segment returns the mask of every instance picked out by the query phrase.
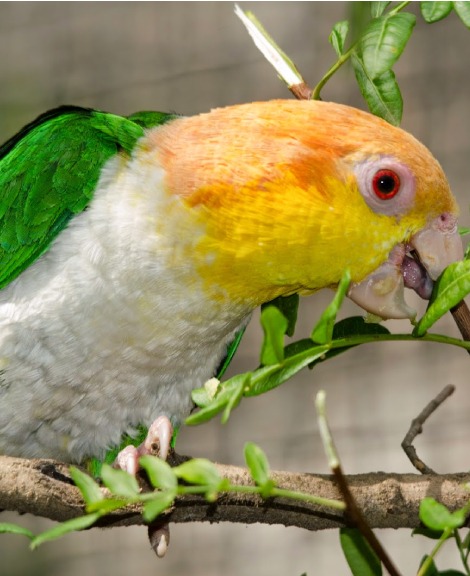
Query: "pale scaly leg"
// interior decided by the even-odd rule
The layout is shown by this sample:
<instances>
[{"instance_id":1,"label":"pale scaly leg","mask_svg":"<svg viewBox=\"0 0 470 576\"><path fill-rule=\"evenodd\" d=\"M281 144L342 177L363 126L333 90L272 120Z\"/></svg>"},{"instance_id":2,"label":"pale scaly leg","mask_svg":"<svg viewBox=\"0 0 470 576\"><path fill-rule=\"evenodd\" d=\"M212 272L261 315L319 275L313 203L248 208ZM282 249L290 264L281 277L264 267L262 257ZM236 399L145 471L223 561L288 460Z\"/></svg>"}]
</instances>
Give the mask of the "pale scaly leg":
<instances>
[{"instance_id":1,"label":"pale scaly leg","mask_svg":"<svg viewBox=\"0 0 470 576\"><path fill-rule=\"evenodd\" d=\"M150 426L144 442L137 447L130 445L126 447L118 454L115 462L115 466L135 476L139 469L139 458L144 455L153 454L158 451L158 456L165 461L169 452L173 429L170 420L165 416L160 416ZM159 557L163 557L166 553L169 544L170 532L168 523L162 523L161 525L155 526L149 526L149 538L152 548Z\"/></svg>"}]
</instances>

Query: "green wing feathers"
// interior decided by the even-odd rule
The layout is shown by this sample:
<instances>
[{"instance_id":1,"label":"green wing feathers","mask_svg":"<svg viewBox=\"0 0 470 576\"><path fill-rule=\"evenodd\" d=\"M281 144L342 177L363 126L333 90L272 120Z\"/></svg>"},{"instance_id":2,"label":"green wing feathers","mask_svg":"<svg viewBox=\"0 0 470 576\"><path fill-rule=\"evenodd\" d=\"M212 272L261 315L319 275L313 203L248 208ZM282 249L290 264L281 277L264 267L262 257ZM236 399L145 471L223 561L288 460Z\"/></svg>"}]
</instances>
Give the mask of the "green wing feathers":
<instances>
[{"instance_id":1,"label":"green wing feathers","mask_svg":"<svg viewBox=\"0 0 470 576\"><path fill-rule=\"evenodd\" d=\"M5 287L47 249L51 242L66 225L73 216L83 211L91 200L102 169L107 160L117 153L130 154L136 142L144 133L144 129L161 124L173 118L173 115L151 112L140 112L128 118L84 108L65 106L50 111L40 116L0 147L0 288Z\"/></svg>"}]
</instances>

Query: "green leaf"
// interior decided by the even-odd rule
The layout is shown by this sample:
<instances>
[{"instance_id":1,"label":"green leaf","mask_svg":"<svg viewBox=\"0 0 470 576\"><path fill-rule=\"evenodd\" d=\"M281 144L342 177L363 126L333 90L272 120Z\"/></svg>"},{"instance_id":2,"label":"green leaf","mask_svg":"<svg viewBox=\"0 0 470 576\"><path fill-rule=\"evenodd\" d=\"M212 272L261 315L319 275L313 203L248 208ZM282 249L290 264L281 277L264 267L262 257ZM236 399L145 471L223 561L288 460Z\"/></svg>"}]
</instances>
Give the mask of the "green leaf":
<instances>
[{"instance_id":1,"label":"green leaf","mask_svg":"<svg viewBox=\"0 0 470 576\"><path fill-rule=\"evenodd\" d=\"M417 20L413 14L403 12L392 15L386 15L371 21L359 42L358 51L362 58L368 77L374 80L380 77L391 69L402 53Z\"/></svg>"},{"instance_id":2,"label":"green leaf","mask_svg":"<svg viewBox=\"0 0 470 576\"><path fill-rule=\"evenodd\" d=\"M59 524L51 529L40 534L33 539L30 546L32 550L45 542L57 539L68 533L88 528L94 524L98 520L101 515L98 511L95 513L89 514L72 519Z\"/></svg>"},{"instance_id":3,"label":"green leaf","mask_svg":"<svg viewBox=\"0 0 470 576\"><path fill-rule=\"evenodd\" d=\"M261 306L261 310L268 306L274 306L279 309L288 322L288 325L285 333L289 336L293 336L297 319L299 303L300 298L298 294L294 294L287 296L281 296Z\"/></svg>"},{"instance_id":4,"label":"green leaf","mask_svg":"<svg viewBox=\"0 0 470 576\"><path fill-rule=\"evenodd\" d=\"M454 1L453 4L454 9L457 14L466 27L470 28L470 3L467 1Z\"/></svg>"},{"instance_id":5,"label":"green leaf","mask_svg":"<svg viewBox=\"0 0 470 576\"><path fill-rule=\"evenodd\" d=\"M19 535L23 535L32 540L35 536L31 531L18 525L13 524L9 523L0 523L0 533L9 533Z\"/></svg>"},{"instance_id":6,"label":"green leaf","mask_svg":"<svg viewBox=\"0 0 470 576\"><path fill-rule=\"evenodd\" d=\"M176 497L176 490L174 491L169 490L165 492L157 492L152 495L152 499L145 502L142 515L144 520L147 522L153 521L156 517L162 513L170 507L171 507Z\"/></svg>"},{"instance_id":7,"label":"green leaf","mask_svg":"<svg viewBox=\"0 0 470 576\"><path fill-rule=\"evenodd\" d=\"M269 467L269 463L265 453L259 446L251 442L247 442L244 447L244 456L251 475L253 479L258 486L264 486L269 480L270 471Z\"/></svg>"},{"instance_id":8,"label":"green leaf","mask_svg":"<svg viewBox=\"0 0 470 576\"><path fill-rule=\"evenodd\" d=\"M346 19L346 21L341 21L336 23L333 28L331 32L329 37L329 41L333 47L338 57L342 56L344 52L344 46L347 35L349 28L349 23Z\"/></svg>"},{"instance_id":9,"label":"green leaf","mask_svg":"<svg viewBox=\"0 0 470 576\"><path fill-rule=\"evenodd\" d=\"M212 378L207 380L201 388L195 389L192 393L192 399L196 405L202 407L210 405L221 389L221 382L216 378Z\"/></svg>"},{"instance_id":10,"label":"green leaf","mask_svg":"<svg viewBox=\"0 0 470 576\"><path fill-rule=\"evenodd\" d=\"M470 258L470 245L469 243L465 249L464 254L464 260L469 260Z\"/></svg>"},{"instance_id":11,"label":"green leaf","mask_svg":"<svg viewBox=\"0 0 470 576\"><path fill-rule=\"evenodd\" d=\"M353 576L382 576L381 562L368 543L359 531L359 530L351 528L340 528L340 541L343 552Z\"/></svg>"},{"instance_id":12,"label":"green leaf","mask_svg":"<svg viewBox=\"0 0 470 576\"><path fill-rule=\"evenodd\" d=\"M371 14L372 18L376 18L380 17L383 13L385 9L390 3L389 1L375 1L371 2Z\"/></svg>"},{"instance_id":13,"label":"green leaf","mask_svg":"<svg viewBox=\"0 0 470 576\"><path fill-rule=\"evenodd\" d=\"M433 498L427 497L422 500L420 504L419 515L421 521L429 528L433 530L453 530L462 526L465 522L466 514L464 508L451 513L444 505L438 502Z\"/></svg>"},{"instance_id":14,"label":"green leaf","mask_svg":"<svg viewBox=\"0 0 470 576\"><path fill-rule=\"evenodd\" d=\"M403 102L400 90L395 78L393 71L389 71L374 79L371 78L365 68L362 59L353 53L351 59L357 81L362 95L365 99L371 113L382 118L393 125L399 126L401 121L403 109Z\"/></svg>"},{"instance_id":15,"label":"green leaf","mask_svg":"<svg viewBox=\"0 0 470 576\"><path fill-rule=\"evenodd\" d=\"M426 570L425 575L426 576L439 576L439 572L433 560L431 560ZM428 555L425 555L422 559L420 563L420 568L422 567L424 563L429 559Z\"/></svg>"},{"instance_id":16,"label":"green leaf","mask_svg":"<svg viewBox=\"0 0 470 576\"><path fill-rule=\"evenodd\" d=\"M79 469L71 465L70 470L70 474L74 482L80 491L86 504L89 505L104 499L104 496L97 482L96 482L87 474L86 474Z\"/></svg>"},{"instance_id":17,"label":"green leaf","mask_svg":"<svg viewBox=\"0 0 470 576\"><path fill-rule=\"evenodd\" d=\"M412 530L412 536L419 535L421 535L427 538L434 540L438 540L442 537L443 533L443 530L433 530L425 526L421 525Z\"/></svg>"},{"instance_id":18,"label":"green leaf","mask_svg":"<svg viewBox=\"0 0 470 576\"><path fill-rule=\"evenodd\" d=\"M464 260L449 265L444 271L434 286L433 294L429 305L425 313L415 327L413 335L418 337L424 335L430 327L450 309L456 305L466 296L470 293L470 260Z\"/></svg>"},{"instance_id":19,"label":"green leaf","mask_svg":"<svg viewBox=\"0 0 470 576\"><path fill-rule=\"evenodd\" d=\"M366 336L376 334L390 334L390 332L383 324L366 322L362 316L352 316L339 321L335 324L333 332L333 340L345 339L349 337Z\"/></svg>"},{"instance_id":20,"label":"green leaf","mask_svg":"<svg viewBox=\"0 0 470 576\"><path fill-rule=\"evenodd\" d=\"M136 478L130 474L122 470L115 469L111 466L107 464L104 464L101 471L101 476L103 483L113 494L127 498L135 498L139 493L139 487Z\"/></svg>"},{"instance_id":21,"label":"green leaf","mask_svg":"<svg viewBox=\"0 0 470 576\"><path fill-rule=\"evenodd\" d=\"M168 463L159 458L154 456L147 455L141 457L139 460L140 464L147 474L151 484L155 488L163 490L176 490L178 483L177 477L173 470Z\"/></svg>"},{"instance_id":22,"label":"green leaf","mask_svg":"<svg viewBox=\"0 0 470 576\"><path fill-rule=\"evenodd\" d=\"M347 293L350 282L350 274L348 269L343 274L334 297L330 304L326 308L322 314L319 321L313 330L311 335L311 339L318 344L326 344L331 342L333 334L333 330L337 314Z\"/></svg>"},{"instance_id":23,"label":"green leaf","mask_svg":"<svg viewBox=\"0 0 470 576\"><path fill-rule=\"evenodd\" d=\"M448 16L452 9L452 1L422 1L420 4L421 13L424 19L428 23L433 23L438 21Z\"/></svg>"},{"instance_id":24,"label":"green leaf","mask_svg":"<svg viewBox=\"0 0 470 576\"><path fill-rule=\"evenodd\" d=\"M278 364L282 362L284 355L284 336L286 332L288 324L287 320L278 308L274 306L268 306L263 309L261 313L261 323L264 333L264 338L261 350L261 364L266 366L274 364Z\"/></svg>"},{"instance_id":25,"label":"green leaf","mask_svg":"<svg viewBox=\"0 0 470 576\"><path fill-rule=\"evenodd\" d=\"M106 498L104 500L98 501L87 506L87 512L90 513L98 512L101 515L107 514L124 507L128 505L129 503L128 499Z\"/></svg>"},{"instance_id":26,"label":"green leaf","mask_svg":"<svg viewBox=\"0 0 470 576\"><path fill-rule=\"evenodd\" d=\"M192 392L192 397L196 405L201 406L201 410L195 412L188 417L185 422L188 425L196 425L206 422L225 409L228 404L232 404L231 408L235 407L233 397L239 398L239 392L241 385L245 389L249 388L252 374L249 372L236 375L218 386L215 396L208 393L210 401L206 402L207 398L202 391L204 389L198 389ZM199 402L200 399L204 400L200 405Z\"/></svg>"},{"instance_id":27,"label":"green leaf","mask_svg":"<svg viewBox=\"0 0 470 576\"><path fill-rule=\"evenodd\" d=\"M336 347L326 352L326 354L311 364L308 368L312 368L318 363L332 358L349 350L358 344L351 345L347 343L348 338L360 336L366 337L375 334L379 335L390 334L389 330L382 325L377 323L367 323L363 317L358 316L356 317L349 317L336 323L333 330L333 341L345 340L345 347ZM286 346L286 357L290 351Z\"/></svg>"},{"instance_id":28,"label":"green leaf","mask_svg":"<svg viewBox=\"0 0 470 576\"><path fill-rule=\"evenodd\" d=\"M173 469L176 475L183 480L191 484L207 486L212 488L216 488L221 485L223 479L220 475L215 465L207 459L197 458L185 462Z\"/></svg>"},{"instance_id":29,"label":"green leaf","mask_svg":"<svg viewBox=\"0 0 470 576\"><path fill-rule=\"evenodd\" d=\"M315 346L305 351L285 359L281 365L270 366L261 368L252 373L251 381L244 394L247 397L259 395L267 392L277 387L290 378L302 369L325 355L329 349L329 345L322 345L320 346Z\"/></svg>"},{"instance_id":30,"label":"green leaf","mask_svg":"<svg viewBox=\"0 0 470 576\"><path fill-rule=\"evenodd\" d=\"M237 385L235 386L232 385L230 389L231 393L227 402L224 409L223 414L221 419L222 423L226 423L228 420L233 409L237 407L241 400L244 392L250 382L250 374L243 374L242 377L237 380Z\"/></svg>"}]
</instances>

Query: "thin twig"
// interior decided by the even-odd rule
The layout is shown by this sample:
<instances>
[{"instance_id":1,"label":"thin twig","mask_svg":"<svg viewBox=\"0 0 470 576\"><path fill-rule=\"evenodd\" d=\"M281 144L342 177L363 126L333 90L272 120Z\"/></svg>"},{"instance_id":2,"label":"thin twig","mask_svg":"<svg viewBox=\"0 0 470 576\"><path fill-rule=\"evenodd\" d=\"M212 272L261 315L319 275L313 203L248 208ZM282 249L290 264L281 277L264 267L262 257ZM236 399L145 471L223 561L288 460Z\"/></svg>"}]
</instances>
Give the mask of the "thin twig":
<instances>
[{"instance_id":1,"label":"thin twig","mask_svg":"<svg viewBox=\"0 0 470 576\"><path fill-rule=\"evenodd\" d=\"M337 482L338 487L346 505L345 516L351 524L357 528L364 537L391 576L400 576L400 574L387 553L375 535L358 505L352 493L347 479L342 470L340 461L327 420L326 411L326 395L324 391L319 391L316 397L315 403L320 434L329 465Z\"/></svg>"},{"instance_id":2,"label":"thin twig","mask_svg":"<svg viewBox=\"0 0 470 576\"><path fill-rule=\"evenodd\" d=\"M342 496L346 504L346 510L345 515L353 526L357 528L367 541L391 576L400 576L400 573L395 566L373 531L368 524L356 502L349 488L348 482L344 474L340 465L336 465L332 470Z\"/></svg>"},{"instance_id":3,"label":"thin twig","mask_svg":"<svg viewBox=\"0 0 470 576\"><path fill-rule=\"evenodd\" d=\"M415 419L413 419L410 427L401 445L413 466L420 472L423 474L436 474L436 472L426 465L418 456L416 450L412 444L417 435L422 433L424 423L430 416L455 390L455 386L451 385L447 385L421 412Z\"/></svg>"},{"instance_id":4,"label":"thin twig","mask_svg":"<svg viewBox=\"0 0 470 576\"><path fill-rule=\"evenodd\" d=\"M462 336L465 341L470 341L470 311L467 305L463 299L456 306L451 309L452 315Z\"/></svg>"}]
</instances>

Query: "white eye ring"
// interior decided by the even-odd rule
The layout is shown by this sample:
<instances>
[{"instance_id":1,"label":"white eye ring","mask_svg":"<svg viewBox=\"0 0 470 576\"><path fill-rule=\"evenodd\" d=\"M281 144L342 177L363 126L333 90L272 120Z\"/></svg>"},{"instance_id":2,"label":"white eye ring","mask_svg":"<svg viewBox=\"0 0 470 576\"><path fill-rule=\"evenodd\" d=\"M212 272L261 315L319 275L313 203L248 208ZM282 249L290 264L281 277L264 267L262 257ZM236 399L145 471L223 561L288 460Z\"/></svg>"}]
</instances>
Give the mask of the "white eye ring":
<instances>
[{"instance_id":1,"label":"white eye ring","mask_svg":"<svg viewBox=\"0 0 470 576\"><path fill-rule=\"evenodd\" d=\"M411 170L405 165L391 157L378 157L363 161L356 165L354 170L359 190L367 205L376 213L392 216L400 216L407 212L414 202L415 194L415 179ZM374 187L375 176L381 171L391 171L398 177L399 183L399 190L390 197L379 197Z\"/></svg>"}]
</instances>

